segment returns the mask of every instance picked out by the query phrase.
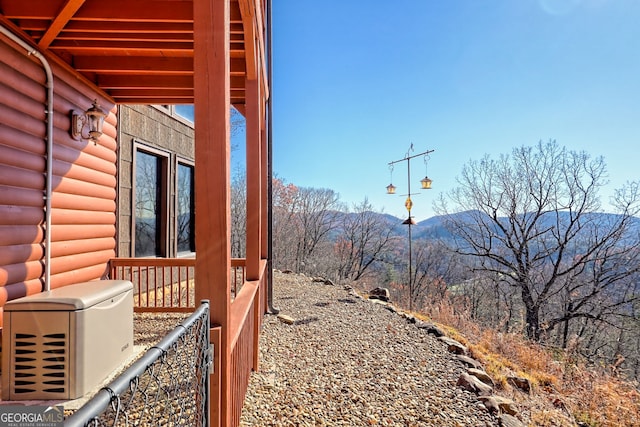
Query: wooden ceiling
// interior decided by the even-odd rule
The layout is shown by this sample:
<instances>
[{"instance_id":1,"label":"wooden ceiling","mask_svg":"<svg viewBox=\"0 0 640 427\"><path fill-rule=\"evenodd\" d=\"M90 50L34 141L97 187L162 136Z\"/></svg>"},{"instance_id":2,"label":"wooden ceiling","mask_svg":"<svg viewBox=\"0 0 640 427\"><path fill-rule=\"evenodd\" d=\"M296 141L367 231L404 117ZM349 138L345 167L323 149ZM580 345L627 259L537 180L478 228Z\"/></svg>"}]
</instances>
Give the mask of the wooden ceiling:
<instances>
[{"instance_id":1,"label":"wooden ceiling","mask_svg":"<svg viewBox=\"0 0 640 427\"><path fill-rule=\"evenodd\" d=\"M118 103L139 104L193 104L194 66L193 0L0 0L0 21L44 51L48 51L106 92ZM261 3L254 0L230 0L231 104L242 106L245 102L245 79L247 72L245 37L254 37L254 31L245 31L245 25L256 11L248 8ZM257 11L257 17L264 16L261 11Z\"/></svg>"}]
</instances>

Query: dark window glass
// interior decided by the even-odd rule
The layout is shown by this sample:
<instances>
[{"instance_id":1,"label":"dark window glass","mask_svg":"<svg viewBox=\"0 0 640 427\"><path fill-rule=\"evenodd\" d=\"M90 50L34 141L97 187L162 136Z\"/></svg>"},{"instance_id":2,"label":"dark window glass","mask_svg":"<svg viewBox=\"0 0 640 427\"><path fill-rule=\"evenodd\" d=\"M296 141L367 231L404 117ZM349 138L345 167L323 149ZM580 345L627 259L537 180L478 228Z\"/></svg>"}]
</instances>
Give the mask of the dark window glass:
<instances>
[{"instance_id":1,"label":"dark window glass","mask_svg":"<svg viewBox=\"0 0 640 427\"><path fill-rule=\"evenodd\" d=\"M193 175L194 171L192 166L182 164L178 164L177 177L177 240L178 252L191 252L195 251L194 236L194 196Z\"/></svg>"},{"instance_id":2,"label":"dark window glass","mask_svg":"<svg viewBox=\"0 0 640 427\"><path fill-rule=\"evenodd\" d=\"M161 212L161 158L141 151L136 151L135 224L135 256L139 257L146 256L161 256L161 227L162 223Z\"/></svg>"}]
</instances>

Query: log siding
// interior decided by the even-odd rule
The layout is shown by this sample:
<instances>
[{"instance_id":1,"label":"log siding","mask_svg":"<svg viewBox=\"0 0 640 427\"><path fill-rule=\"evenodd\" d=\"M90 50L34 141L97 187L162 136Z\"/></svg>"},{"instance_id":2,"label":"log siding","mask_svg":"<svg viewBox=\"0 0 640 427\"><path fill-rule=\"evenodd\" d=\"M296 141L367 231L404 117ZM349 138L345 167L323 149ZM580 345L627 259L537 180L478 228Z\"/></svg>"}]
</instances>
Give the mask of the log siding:
<instances>
[{"instance_id":1,"label":"log siding","mask_svg":"<svg viewBox=\"0 0 640 427\"><path fill-rule=\"evenodd\" d=\"M116 111L113 104L96 89L56 63L51 63L54 72L53 163L51 210L51 289L89 280L99 279L106 274L108 261L115 256L116 213ZM4 37L0 37L0 308L9 300L40 292L44 289L46 154L46 75L40 64ZM75 141L69 134L71 111L85 111L91 104L96 98L105 111L111 110L105 122L104 133L97 144L85 140Z\"/></svg>"}]
</instances>

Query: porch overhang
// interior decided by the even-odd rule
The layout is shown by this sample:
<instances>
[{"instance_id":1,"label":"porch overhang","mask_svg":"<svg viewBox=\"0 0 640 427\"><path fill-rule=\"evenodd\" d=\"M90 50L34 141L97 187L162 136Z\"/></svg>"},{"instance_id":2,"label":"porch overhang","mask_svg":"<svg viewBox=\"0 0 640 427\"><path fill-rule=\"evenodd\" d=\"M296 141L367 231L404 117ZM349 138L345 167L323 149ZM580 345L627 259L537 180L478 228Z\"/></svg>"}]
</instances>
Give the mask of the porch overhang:
<instances>
[{"instance_id":1,"label":"porch overhang","mask_svg":"<svg viewBox=\"0 0 640 427\"><path fill-rule=\"evenodd\" d=\"M194 33L194 3L201 0L30 0L0 0L0 22L37 48L71 69L103 91L117 104L194 104L194 39L207 36ZM257 79L267 88L263 34L264 2L253 0L229 0L230 102L242 112L245 104L245 81Z\"/></svg>"}]
</instances>

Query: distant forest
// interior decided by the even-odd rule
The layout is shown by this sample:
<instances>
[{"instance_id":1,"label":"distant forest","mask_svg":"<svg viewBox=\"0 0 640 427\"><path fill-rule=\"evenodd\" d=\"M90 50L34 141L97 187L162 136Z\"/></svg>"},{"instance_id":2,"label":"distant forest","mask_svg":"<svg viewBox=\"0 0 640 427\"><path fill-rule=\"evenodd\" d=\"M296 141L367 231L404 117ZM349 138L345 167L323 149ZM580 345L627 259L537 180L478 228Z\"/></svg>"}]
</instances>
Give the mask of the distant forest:
<instances>
[{"instance_id":1,"label":"distant forest","mask_svg":"<svg viewBox=\"0 0 640 427\"><path fill-rule=\"evenodd\" d=\"M445 301L459 313L485 326L506 332L522 334L533 341L570 352L595 366L612 369L628 378L640 379L640 188L639 182L630 182L618 190L612 201L616 212L602 213L599 191L606 179L606 166L602 158L592 158L587 153L570 151L550 140L531 147L520 147L496 160L486 157L478 161L470 161L461 172L458 187L435 202L437 216L412 226L410 277L408 227L401 219L375 211L367 200L347 207L331 189L297 187L280 179L273 180L273 268L324 277L365 291L381 285L390 289L394 303L428 313ZM234 257L244 257L245 200L243 175L239 175L233 180L232 203L232 249Z\"/></svg>"}]
</instances>

